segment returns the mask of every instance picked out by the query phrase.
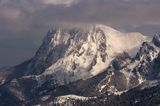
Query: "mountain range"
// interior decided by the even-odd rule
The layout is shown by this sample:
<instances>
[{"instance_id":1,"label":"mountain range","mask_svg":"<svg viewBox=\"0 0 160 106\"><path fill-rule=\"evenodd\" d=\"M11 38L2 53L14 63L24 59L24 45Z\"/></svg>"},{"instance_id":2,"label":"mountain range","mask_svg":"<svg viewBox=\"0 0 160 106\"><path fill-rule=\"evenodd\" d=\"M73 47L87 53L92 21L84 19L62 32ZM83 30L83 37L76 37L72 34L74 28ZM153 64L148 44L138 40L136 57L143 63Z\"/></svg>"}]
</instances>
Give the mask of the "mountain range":
<instances>
[{"instance_id":1,"label":"mountain range","mask_svg":"<svg viewBox=\"0 0 160 106\"><path fill-rule=\"evenodd\" d=\"M108 26L99 24L84 28L73 28L69 29L61 28L56 28L50 29L44 39L42 44L33 57L22 63L16 66L10 67L5 67L0 69L0 105L3 106L158 106L160 102L160 35L154 35L153 38L137 32L122 32Z\"/></svg>"}]
</instances>

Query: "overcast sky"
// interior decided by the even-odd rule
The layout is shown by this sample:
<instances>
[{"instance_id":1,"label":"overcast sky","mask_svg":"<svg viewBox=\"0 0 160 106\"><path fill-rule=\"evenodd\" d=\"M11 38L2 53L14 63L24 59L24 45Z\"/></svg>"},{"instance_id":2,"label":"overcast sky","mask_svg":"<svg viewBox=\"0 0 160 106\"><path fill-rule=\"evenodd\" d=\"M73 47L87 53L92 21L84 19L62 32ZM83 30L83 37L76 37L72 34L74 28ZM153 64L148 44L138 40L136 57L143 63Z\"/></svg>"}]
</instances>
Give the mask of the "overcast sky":
<instances>
[{"instance_id":1,"label":"overcast sky","mask_svg":"<svg viewBox=\"0 0 160 106\"><path fill-rule=\"evenodd\" d=\"M86 24L92 24L99 23L108 25L120 30L128 31L135 31L140 32L146 35L151 36L156 33L160 33L160 0L0 0L0 67L5 66L11 66L19 63L32 57L40 45L44 36L45 36L48 29L53 26L64 26L62 27L70 26L70 27L74 25L79 26Z\"/></svg>"}]
</instances>

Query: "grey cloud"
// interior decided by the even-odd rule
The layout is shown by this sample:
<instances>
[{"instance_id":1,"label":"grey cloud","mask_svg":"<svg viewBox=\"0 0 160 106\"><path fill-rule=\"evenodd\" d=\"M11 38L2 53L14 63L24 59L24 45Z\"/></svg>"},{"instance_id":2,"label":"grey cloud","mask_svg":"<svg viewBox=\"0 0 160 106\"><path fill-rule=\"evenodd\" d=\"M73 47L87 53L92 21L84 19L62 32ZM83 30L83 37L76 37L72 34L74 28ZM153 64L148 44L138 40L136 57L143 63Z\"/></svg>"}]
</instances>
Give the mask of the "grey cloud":
<instances>
[{"instance_id":1,"label":"grey cloud","mask_svg":"<svg viewBox=\"0 0 160 106\"><path fill-rule=\"evenodd\" d=\"M57 26L70 27L78 25L78 26L87 24L100 23L109 25L113 27L121 30L132 31L137 31L147 35L153 35L160 31L160 0L44 0L0 0L0 59L4 61L0 61L0 66L17 64L18 63L33 56L36 50L40 44L48 29L53 26ZM4 58L8 56L13 59ZM22 52L25 51L25 53ZM4 52L9 52L7 53Z\"/></svg>"},{"instance_id":2,"label":"grey cloud","mask_svg":"<svg viewBox=\"0 0 160 106\"><path fill-rule=\"evenodd\" d=\"M78 0L41 0L41 2L48 5L48 4L51 5L63 5L70 6L76 3L78 3Z\"/></svg>"}]
</instances>

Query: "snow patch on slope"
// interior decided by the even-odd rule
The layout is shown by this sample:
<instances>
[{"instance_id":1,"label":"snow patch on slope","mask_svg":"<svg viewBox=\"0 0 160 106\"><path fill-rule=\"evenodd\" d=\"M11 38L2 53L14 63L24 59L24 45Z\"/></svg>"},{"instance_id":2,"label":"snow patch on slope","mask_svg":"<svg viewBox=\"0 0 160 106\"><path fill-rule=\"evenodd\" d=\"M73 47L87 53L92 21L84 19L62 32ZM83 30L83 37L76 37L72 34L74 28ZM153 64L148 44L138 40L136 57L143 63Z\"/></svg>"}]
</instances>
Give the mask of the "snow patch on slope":
<instances>
[{"instance_id":1,"label":"snow patch on slope","mask_svg":"<svg viewBox=\"0 0 160 106\"><path fill-rule=\"evenodd\" d=\"M75 100L79 100L86 101L92 98L96 98L94 97L87 97L74 95L67 95L63 96L60 96L55 98L56 103L55 101L56 105L58 103L59 104L63 104L68 101Z\"/></svg>"}]
</instances>

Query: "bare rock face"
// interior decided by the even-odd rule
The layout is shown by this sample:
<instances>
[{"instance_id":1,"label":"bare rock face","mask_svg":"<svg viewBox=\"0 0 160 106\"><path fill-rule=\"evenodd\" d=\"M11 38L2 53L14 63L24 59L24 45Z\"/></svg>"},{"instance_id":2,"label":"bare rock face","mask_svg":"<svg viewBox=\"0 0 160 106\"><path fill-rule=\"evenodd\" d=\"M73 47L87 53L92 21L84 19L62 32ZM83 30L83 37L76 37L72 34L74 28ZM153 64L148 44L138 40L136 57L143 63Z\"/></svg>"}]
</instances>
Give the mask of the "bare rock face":
<instances>
[{"instance_id":1,"label":"bare rock face","mask_svg":"<svg viewBox=\"0 0 160 106\"><path fill-rule=\"evenodd\" d=\"M151 61L152 57L154 57L157 53L156 49L153 47L155 46L153 46L148 42L143 42L142 46L141 46L139 51L136 56L136 59L140 60L143 59L150 61Z\"/></svg>"},{"instance_id":2,"label":"bare rock face","mask_svg":"<svg viewBox=\"0 0 160 106\"><path fill-rule=\"evenodd\" d=\"M112 63L112 67L113 66L115 70L119 70L123 68L127 65L128 65L128 64L131 60L131 58L128 53L124 52L123 53L117 56L116 57L113 61Z\"/></svg>"},{"instance_id":3,"label":"bare rock face","mask_svg":"<svg viewBox=\"0 0 160 106\"><path fill-rule=\"evenodd\" d=\"M116 73L115 74L115 75L111 77L111 82L115 87L118 91L123 91L129 88L127 86L127 81L126 76L122 73L118 72Z\"/></svg>"}]
</instances>

